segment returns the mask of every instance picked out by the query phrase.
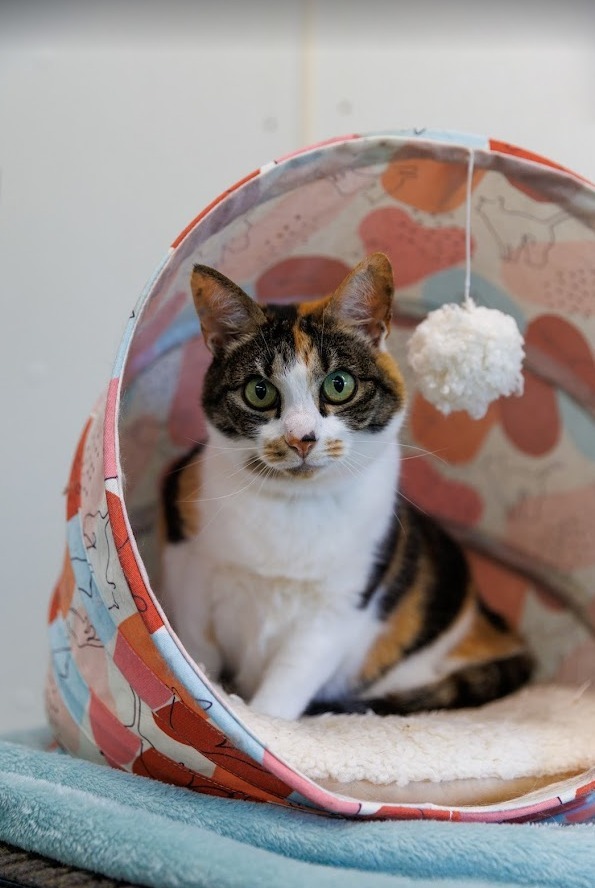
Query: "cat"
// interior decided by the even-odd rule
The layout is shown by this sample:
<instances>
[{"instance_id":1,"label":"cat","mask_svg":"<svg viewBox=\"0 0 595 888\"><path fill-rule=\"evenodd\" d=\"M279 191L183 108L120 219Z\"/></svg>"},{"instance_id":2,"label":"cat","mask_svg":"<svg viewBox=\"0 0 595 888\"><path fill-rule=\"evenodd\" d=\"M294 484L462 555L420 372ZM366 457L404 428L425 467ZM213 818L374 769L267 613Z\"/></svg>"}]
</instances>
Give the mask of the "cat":
<instances>
[{"instance_id":1,"label":"cat","mask_svg":"<svg viewBox=\"0 0 595 888\"><path fill-rule=\"evenodd\" d=\"M390 261L377 252L361 262L329 297L301 304L260 306L217 270L196 264L191 279L191 291L212 361L205 375L202 403L208 426L208 442L182 457L165 477L162 492L167 538L163 563L163 606L188 653L214 678L225 682L259 712L288 719L321 712L405 713L482 704L519 688L531 675L531 659L521 639L479 599L461 549L439 526L399 494L400 448L398 434L406 414L406 391L401 371L387 350L394 287Z\"/></svg>"}]
</instances>

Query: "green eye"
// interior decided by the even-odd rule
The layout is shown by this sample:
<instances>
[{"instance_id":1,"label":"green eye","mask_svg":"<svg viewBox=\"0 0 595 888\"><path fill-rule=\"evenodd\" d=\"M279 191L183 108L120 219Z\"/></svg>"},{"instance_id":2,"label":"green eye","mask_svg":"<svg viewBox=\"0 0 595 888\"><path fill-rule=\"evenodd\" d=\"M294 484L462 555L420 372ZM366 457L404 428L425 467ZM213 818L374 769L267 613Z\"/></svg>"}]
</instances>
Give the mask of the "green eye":
<instances>
[{"instance_id":1,"label":"green eye","mask_svg":"<svg viewBox=\"0 0 595 888\"><path fill-rule=\"evenodd\" d=\"M353 376L346 371L340 370L336 370L327 375L322 385L322 394L327 401L333 404L339 404L347 402L354 394L356 389L356 382Z\"/></svg>"},{"instance_id":2,"label":"green eye","mask_svg":"<svg viewBox=\"0 0 595 888\"><path fill-rule=\"evenodd\" d=\"M275 406L278 399L278 392L274 385L262 377L257 377L248 381L245 386L243 391L244 397L249 406L258 410L268 410Z\"/></svg>"}]
</instances>

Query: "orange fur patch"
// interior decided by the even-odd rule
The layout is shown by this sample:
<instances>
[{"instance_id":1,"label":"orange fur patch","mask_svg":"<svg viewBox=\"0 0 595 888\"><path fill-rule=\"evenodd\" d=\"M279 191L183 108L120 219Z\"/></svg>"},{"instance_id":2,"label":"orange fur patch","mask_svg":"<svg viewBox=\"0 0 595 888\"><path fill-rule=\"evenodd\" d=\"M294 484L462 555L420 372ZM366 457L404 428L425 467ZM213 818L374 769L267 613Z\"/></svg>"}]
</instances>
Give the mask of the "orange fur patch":
<instances>
[{"instance_id":1,"label":"orange fur patch","mask_svg":"<svg viewBox=\"0 0 595 888\"><path fill-rule=\"evenodd\" d=\"M302 330L299 321L293 326L293 337L297 356L300 357L307 366L309 364L313 350L313 344L310 337Z\"/></svg>"},{"instance_id":2,"label":"orange fur patch","mask_svg":"<svg viewBox=\"0 0 595 888\"><path fill-rule=\"evenodd\" d=\"M297 307L298 316L308 316L316 314L322 315L326 307L330 301L331 296L325 296L321 298L307 302L300 303Z\"/></svg>"},{"instance_id":3,"label":"orange fur patch","mask_svg":"<svg viewBox=\"0 0 595 888\"><path fill-rule=\"evenodd\" d=\"M326 452L329 456L338 458L343 454L344 446L342 441L338 439L332 439L327 442L326 447Z\"/></svg>"},{"instance_id":4,"label":"orange fur patch","mask_svg":"<svg viewBox=\"0 0 595 888\"><path fill-rule=\"evenodd\" d=\"M518 653L523 650L523 646L519 638L511 631L502 631L493 625L481 612L477 611L470 630L462 640L449 654L449 658L466 661L467 664L483 662L487 660L498 659Z\"/></svg>"},{"instance_id":5,"label":"orange fur patch","mask_svg":"<svg viewBox=\"0 0 595 888\"><path fill-rule=\"evenodd\" d=\"M415 576L408 591L388 618L383 629L369 649L361 671L361 677L366 683L376 679L401 659L404 651L420 631L423 619L423 596L427 583L431 576L431 567L421 553L417 563ZM407 547L406 540L410 532L408 511L403 511L401 518L401 535L400 544L396 548L383 579L384 584L389 586L402 570Z\"/></svg>"},{"instance_id":6,"label":"orange fur patch","mask_svg":"<svg viewBox=\"0 0 595 888\"><path fill-rule=\"evenodd\" d=\"M201 481L200 477L201 463L200 459L196 459L182 469L179 480L177 504L185 538L195 537L199 531L200 521L198 503L201 487Z\"/></svg>"},{"instance_id":7,"label":"orange fur patch","mask_svg":"<svg viewBox=\"0 0 595 888\"><path fill-rule=\"evenodd\" d=\"M279 461L285 458L288 452L288 446L283 438L277 438L277 439L264 443L263 454L272 462Z\"/></svg>"},{"instance_id":8,"label":"orange fur patch","mask_svg":"<svg viewBox=\"0 0 595 888\"><path fill-rule=\"evenodd\" d=\"M361 677L365 683L376 680L387 670L398 663L410 643L419 633L422 625L423 615L423 593L426 582L416 581L404 598L392 613L385 623L385 627L368 651L367 655L361 670Z\"/></svg>"},{"instance_id":9,"label":"orange fur patch","mask_svg":"<svg viewBox=\"0 0 595 888\"><path fill-rule=\"evenodd\" d=\"M406 397L406 389L403 377L397 363L391 355L387 352L381 351L376 355L376 363L393 384L395 392L399 398L401 403L404 405Z\"/></svg>"}]
</instances>

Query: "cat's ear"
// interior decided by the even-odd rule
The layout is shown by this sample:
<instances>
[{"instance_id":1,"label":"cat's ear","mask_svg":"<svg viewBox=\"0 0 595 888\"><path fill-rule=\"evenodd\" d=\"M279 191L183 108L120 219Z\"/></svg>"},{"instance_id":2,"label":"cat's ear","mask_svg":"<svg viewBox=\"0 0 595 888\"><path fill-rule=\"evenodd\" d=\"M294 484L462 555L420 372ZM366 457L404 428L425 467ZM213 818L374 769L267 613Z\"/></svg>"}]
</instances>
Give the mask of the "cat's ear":
<instances>
[{"instance_id":1,"label":"cat's ear","mask_svg":"<svg viewBox=\"0 0 595 888\"><path fill-rule=\"evenodd\" d=\"M366 335L376 348L381 348L390 328L394 287L391 263L383 253L378 252L371 255L358 264L331 296L326 307L343 322L355 327Z\"/></svg>"},{"instance_id":2,"label":"cat's ear","mask_svg":"<svg viewBox=\"0 0 595 888\"><path fill-rule=\"evenodd\" d=\"M219 272L207 266L195 265L191 278L191 290L205 341L209 349L214 353L222 350L240 336L255 332L266 320L264 314L257 304L238 286Z\"/></svg>"}]
</instances>

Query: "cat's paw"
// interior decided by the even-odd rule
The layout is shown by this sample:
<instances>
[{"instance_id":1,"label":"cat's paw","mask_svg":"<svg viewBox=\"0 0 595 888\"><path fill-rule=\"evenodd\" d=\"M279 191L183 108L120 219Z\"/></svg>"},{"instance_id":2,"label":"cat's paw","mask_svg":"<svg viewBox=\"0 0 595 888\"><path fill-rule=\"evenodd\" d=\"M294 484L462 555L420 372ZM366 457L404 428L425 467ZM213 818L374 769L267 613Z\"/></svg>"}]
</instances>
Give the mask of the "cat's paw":
<instances>
[{"instance_id":1,"label":"cat's paw","mask_svg":"<svg viewBox=\"0 0 595 888\"><path fill-rule=\"evenodd\" d=\"M299 718L302 713L303 707L298 702L287 697L282 699L263 692L257 692L252 698L249 704L251 709L263 715L290 720L295 720Z\"/></svg>"}]
</instances>

